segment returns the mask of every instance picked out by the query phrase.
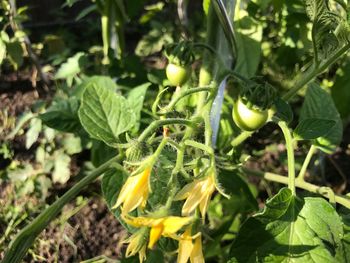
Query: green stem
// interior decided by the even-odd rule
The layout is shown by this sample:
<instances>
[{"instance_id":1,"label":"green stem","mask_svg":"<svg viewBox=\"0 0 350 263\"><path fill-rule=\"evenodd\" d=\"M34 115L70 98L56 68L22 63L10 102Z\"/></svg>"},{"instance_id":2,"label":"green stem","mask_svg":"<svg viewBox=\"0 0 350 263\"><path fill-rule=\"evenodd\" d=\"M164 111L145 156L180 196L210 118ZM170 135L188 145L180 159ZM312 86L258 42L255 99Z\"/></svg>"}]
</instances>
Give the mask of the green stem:
<instances>
[{"instance_id":1,"label":"green stem","mask_svg":"<svg viewBox=\"0 0 350 263\"><path fill-rule=\"evenodd\" d=\"M277 123L280 127L282 131L286 141L287 154L288 164L288 180L289 178L288 186L290 190L291 190L293 195L296 195L295 184L295 163L294 156L293 141L290 130L289 129L286 123L282 121L281 121Z\"/></svg>"},{"instance_id":2,"label":"green stem","mask_svg":"<svg viewBox=\"0 0 350 263\"><path fill-rule=\"evenodd\" d=\"M182 91L177 95L179 96L174 97L171 101L159 114L166 114L173 110L175 106L181 99L194 93L203 92L209 92L213 90L213 88L209 87L203 87L193 88L186 90Z\"/></svg>"},{"instance_id":3,"label":"green stem","mask_svg":"<svg viewBox=\"0 0 350 263\"><path fill-rule=\"evenodd\" d=\"M287 185L289 184L289 178L286 177L281 175L268 172L264 172L244 167L242 169L245 173L263 178L269 181L271 181ZM295 184L296 187L315 193L320 194L328 198L330 197L328 192L324 191L324 186L318 186L304 181L298 180L297 180ZM334 198L335 202L342 205L347 208L350 209L350 199L344 196L334 194Z\"/></svg>"},{"instance_id":4,"label":"green stem","mask_svg":"<svg viewBox=\"0 0 350 263\"><path fill-rule=\"evenodd\" d=\"M329 58L324 62L320 63L318 67L312 66L306 72L302 77L302 78L297 77L298 79L290 90L281 97L285 100L289 100L301 89L309 82L325 70L331 65L339 59L344 53L350 49L350 43L348 43L348 44L341 48L336 52Z\"/></svg>"},{"instance_id":5,"label":"green stem","mask_svg":"<svg viewBox=\"0 0 350 263\"><path fill-rule=\"evenodd\" d=\"M30 223L25 227L24 227L10 244L9 248L6 253L2 263L15 263L20 262L25 255L27 251L31 246L35 239L48 225L60 212L64 205L71 201L81 190L91 183L102 174L111 168L112 165L116 166L116 162L119 160L119 156L118 156L111 159L97 168L84 178L76 184L61 197L55 201L52 205L47 208L38 216Z\"/></svg>"},{"instance_id":6,"label":"green stem","mask_svg":"<svg viewBox=\"0 0 350 263\"><path fill-rule=\"evenodd\" d=\"M197 148L203 151L208 153L209 155L213 156L214 154L214 152L212 148L207 146L208 145L205 145L196 141L191 140L187 140L184 142L186 146L191 146L195 148Z\"/></svg>"},{"instance_id":7,"label":"green stem","mask_svg":"<svg viewBox=\"0 0 350 263\"><path fill-rule=\"evenodd\" d=\"M242 143L253 134L253 132L245 131L242 132L236 137L231 141L231 145L232 147L236 147Z\"/></svg>"},{"instance_id":8,"label":"green stem","mask_svg":"<svg viewBox=\"0 0 350 263\"><path fill-rule=\"evenodd\" d=\"M192 126L194 125L194 121L189 120L185 119L175 118L168 118L170 119L159 120L153 121L141 134L138 138L138 141L142 142L143 141L155 131L158 127L166 125L175 124L181 124L187 126Z\"/></svg>"},{"instance_id":9,"label":"green stem","mask_svg":"<svg viewBox=\"0 0 350 263\"><path fill-rule=\"evenodd\" d=\"M304 161L301 169L297 177L297 181L298 180L304 181L305 174L308 166L310 162L313 155L317 149L314 145L311 145L311 146L307 155Z\"/></svg>"}]
</instances>

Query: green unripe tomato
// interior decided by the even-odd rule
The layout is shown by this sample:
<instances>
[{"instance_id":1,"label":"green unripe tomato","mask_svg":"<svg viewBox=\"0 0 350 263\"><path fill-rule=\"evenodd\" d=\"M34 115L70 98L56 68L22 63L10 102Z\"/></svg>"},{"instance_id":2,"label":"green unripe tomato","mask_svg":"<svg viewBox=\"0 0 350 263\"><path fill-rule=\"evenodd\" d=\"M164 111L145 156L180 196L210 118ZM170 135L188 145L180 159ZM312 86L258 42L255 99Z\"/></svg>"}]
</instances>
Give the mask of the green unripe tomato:
<instances>
[{"instance_id":1,"label":"green unripe tomato","mask_svg":"<svg viewBox=\"0 0 350 263\"><path fill-rule=\"evenodd\" d=\"M190 66L182 66L171 63L169 63L166 68L166 75L171 85L176 86L180 86L182 85L189 79L191 70Z\"/></svg>"},{"instance_id":2,"label":"green unripe tomato","mask_svg":"<svg viewBox=\"0 0 350 263\"><path fill-rule=\"evenodd\" d=\"M243 130L248 131L254 131L262 127L266 122L268 118L268 110L263 110L251 109L246 106L242 101L240 97L234 105L232 113L233 119L237 126Z\"/></svg>"}]
</instances>

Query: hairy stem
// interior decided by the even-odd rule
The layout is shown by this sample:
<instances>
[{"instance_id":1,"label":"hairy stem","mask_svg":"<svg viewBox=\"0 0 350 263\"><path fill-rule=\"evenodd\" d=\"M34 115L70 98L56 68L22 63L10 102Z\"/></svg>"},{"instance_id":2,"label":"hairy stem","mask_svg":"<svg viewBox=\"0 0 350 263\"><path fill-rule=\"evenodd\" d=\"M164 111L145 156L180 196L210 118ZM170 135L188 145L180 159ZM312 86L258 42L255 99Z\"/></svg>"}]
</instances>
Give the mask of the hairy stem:
<instances>
[{"instance_id":1,"label":"hairy stem","mask_svg":"<svg viewBox=\"0 0 350 263\"><path fill-rule=\"evenodd\" d=\"M245 173L263 178L269 181L271 181L287 185L289 184L289 178L286 177L278 174L268 172L264 172L244 167L242 169ZM296 187L315 193L320 194L327 198L331 197L328 195L330 194L325 191L323 186L318 186L304 181L298 180L297 180L295 184ZM350 209L350 199L344 196L334 194L334 201L339 204L343 205L345 207Z\"/></svg>"}]
</instances>

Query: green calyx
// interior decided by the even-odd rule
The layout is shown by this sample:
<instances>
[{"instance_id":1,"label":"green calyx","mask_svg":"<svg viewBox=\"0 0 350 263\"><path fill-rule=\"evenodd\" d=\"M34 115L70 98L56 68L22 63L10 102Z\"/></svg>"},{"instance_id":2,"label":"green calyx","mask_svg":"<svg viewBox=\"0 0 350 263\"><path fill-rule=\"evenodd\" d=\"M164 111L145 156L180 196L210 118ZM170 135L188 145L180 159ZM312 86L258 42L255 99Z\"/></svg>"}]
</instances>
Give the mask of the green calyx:
<instances>
[{"instance_id":1,"label":"green calyx","mask_svg":"<svg viewBox=\"0 0 350 263\"><path fill-rule=\"evenodd\" d=\"M186 66L192 64L195 58L194 56L193 49L193 45L191 42L187 41L180 41L179 43L175 43L167 46L165 49L165 55L170 63L173 64L180 66Z\"/></svg>"},{"instance_id":2,"label":"green calyx","mask_svg":"<svg viewBox=\"0 0 350 263\"><path fill-rule=\"evenodd\" d=\"M277 93L274 87L267 82L263 81L261 77L255 77L242 83L242 88L240 92L240 97L243 103L250 109L263 111L270 108L274 103L277 97Z\"/></svg>"},{"instance_id":3,"label":"green calyx","mask_svg":"<svg viewBox=\"0 0 350 263\"><path fill-rule=\"evenodd\" d=\"M129 162L137 162L142 160L144 156L146 156L148 152L147 147L144 142L133 141L131 146L126 150L126 161Z\"/></svg>"}]
</instances>

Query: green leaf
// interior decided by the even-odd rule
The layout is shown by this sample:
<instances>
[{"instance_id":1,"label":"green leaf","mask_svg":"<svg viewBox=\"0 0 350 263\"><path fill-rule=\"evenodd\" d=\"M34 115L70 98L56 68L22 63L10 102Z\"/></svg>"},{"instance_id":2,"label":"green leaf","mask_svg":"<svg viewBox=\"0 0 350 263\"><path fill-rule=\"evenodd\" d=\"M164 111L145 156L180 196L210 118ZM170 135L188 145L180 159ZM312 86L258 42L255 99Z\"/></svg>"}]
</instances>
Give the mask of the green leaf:
<instances>
[{"instance_id":1,"label":"green leaf","mask_svg":"<svg viewBox=\"0 0 350 263\"><path fill-rule=\"evenodd\" d=\"M95 140L92 141L91 154L91 161L95 167L97 167L101 165L113 157L117 155L117 150L114 148L110 147L101 141Z\"/></svg>"},{"instance_id":2,"label":"green leaf","mask_svg":"<svg viewBox=\"0 0 350 263\"><path fill-rule=\"evenodd\" d=\"M76 87L72 93L72 95L77 97L80 100L84 92L87 87L95 85L101 87L103 87L114 92L118 89L117 85L113 79L109 77L105 76L94 76L84 79L84 81Z\"/></svg>"},{"instance_id":3,"label":"green leaf","mask_svg":"<svg viewBox=\"0 0 350 263\"><path fill-rule=\"evenodd\" d=\"M221 170L218 175L217 181L220 186L224 192L230 196L230 199L239 200L240 206L239 206L242 212L258 210L258 204L247 183L241 176L238 170L230 171Z\"/></svg>"},{"instance_id":4,"label":"green leaf","mask_svg":"<svg viewBox=\"0 0 350 263\"><path fill-rule=\"evenodd\" d=\"M147 34L143 36L137 45L136 49L135 50L135 54L142 57L144 56L148 56L157 52L160 52L164 46L168 44L173 43L173 39L171 33L172 29L170 27L167 23L163 24L157 23L153 23L153 29Z\"/></svg>"},{"instance_id":5,"label":"green leaf","mask_svg":"<svg viewBox=\"0 0 350 263\"><path fill-rule=\"evenodd\" d=\"M8 178L13 182L24 181L31 177L33 174L34 169L33 169L32 165L27 163L22 166L14 168L16 169L10 170L7 173Z\"/></svg>"},{"instance_id":6,"label":"green leaf","mask_svg":"<svg viewBox=\"0 0 350 263\"><path fill-rule=\"evenodd\" d=\"M274 104L276 108L276 117L286 122L286 123L290 123L293 119L293 112L289 104L283 100L279 98Z\"/></svg>"},{"instance_id":7,"label":"green leaf","mask_svg":"<svg viewBox=\"0 0 350 263\"><path fill-rule=\"evenodd\" d=\"M43 123L49 127L60 131L67 132L77 132L81 130L81 125L78 116L79 103L76 97L72 97L68 99L61 100L52 104L47 110L47 111L39 116Z\"/></svg>"},{"instance_id":8,"label":"green leaf","mask_svg":"<svg viewBox=\"0 0 350 263\"><path fill-rule=\"evenodd\" d=\"M10 61L16 70L17 69L23 64L23 50L20 42L18 41L15 41L7 43L7 51Z\"/></svg>"},{"instance_id":9,"label":"green leaf","mask_svg":"<svg viewBox=\"0 0 350 263\"><path fill-rule=\"evenodd\" d=\"M337 248L336 261L337 262L350 262L350 220L349 211L350 210L346 209L346 214L341 214L342 216L344 232L344 234L342 238L342 245Z\"/></svg>"},{"instance_id":10,"label":"green leaf","mask_svg":"<svg viewBox=\"0 0 350 263\"><path fill-rule=\"evenodd\" d=\"M135 114L136 118L135 123L136 121L134 128L133 126L133 131L136 132L138 131L140 125L141 111L143 107L144 97L145 99L146 92L151 83L146 83L132 89L128 94L127 99L131 108L132 108Z\"/></svg>"},{"instance_id":11,"label":"green leaf","mask_svg":"<svg viewBox=\"0 0 350 263\"><path fill-rule=\"evenodd\" d=\"M98 86L94 84L94 85L87 87L83 95L80 108L79 109L79 116L81 123L86 131L94 138L102 141L111 146L119 141L117 136L131 129L136 124L136 117L127 100L122 96L104 87Z\"/></svg>"},{"instance_id":12,"label":"green leaf","mask_svg":"<svg viewBox=\"0 0 350 263\"><path fill-rule=\"evenodd\" d=\"M238 49L237 53L238 55L234 71L248 78L255 76L261 57L261 50L262 30L262 26L258 24L253 23L249 17L245 17L235 23L238 24L242 27L244 26L244 29L240 29L239 32L236 32L236 37Z\"/></svg>"},{"instance_id":13,"label":"green leaf","mask_svg":"<svg viewBox=\"0 0 350 263\"><path fill-rule=\"evenodd\" d=\"M313 144L319 147L323 151L327 153L333 152L342 139L342 130L343 132L342 122L339 114L330 95L315 83L311 83L308 88L306 92L305 98L300 114L299 122L300 122L306 119L314 118L319 119L326 119L335 121L337 123L329 131L328 133L320 137L313 142Z\"/></svg>"},{"instance_id":14,"label":"green leaf","mask_svg":"<svg viewBox=\"0 0 350 263\"><path fill-rule=\"evenodd\" d=\"M62 143L63 147L67 154L71 155L79 153L82 151L82 143L80 138L75 136L72 134L66 134L62 140Z\"/></svg>"},{"instance_id":15,"label":"green leaf","mask_svg":"<svg viewBox=\"0 0 350 263\"><path fill-rule=\"evenodd\" d=\"M60 67L55 75L55 79L67 79L68 85L71 86L73 78L82 71L82 69L85 65L87 63L87 59L85 53L83 52L79 52L72 57L68 58L67 62L63 63Z\"/></svg>"},{"instance_id":16,"label":"green leaf","mask_svg":"<svg viewBox=\"0 0 350 263\"><path fill-rule=\"evenodd\" d=\"M30 127L26 134L26 149L29 149L37 140L41 131L42 125L42 121L38 118L33 118L30 123Z\"/></svg>"},{"instance_id":17,"label":"green leaf","mask_svg":"<svg viewBox=\"0 0 350 263\"><path fill-rule=\"evenodd\" d=\"M327 134L329 130L333 128L336 123L334 120L320 119L312 118L308 118L310 119L305 119L300 122L294 131L294 139L299 140L311 140L316 139Z\"/></svg>"},{"instance_id":18,"label":"green leaf","mask_svg":"<svg viewBox=\"0 0 350 263\"><path fill-rule=\"evenodd\" d=\"M341 240L343 236L343 229L341 220L333 206L322 198L308 197L301 199L293 195L289 189L283 187L278 194L271 199L267 201L265 209L245 222L232 246L230 253L232 258L230 262L240 262L244 263L257 262L298 262L302 263L309 262L335 262L334 256L336 248L341 244Z\"/></svg>"},{"instance_id":19,"label":"green leaf","mask_svg":"<svg viewBox=\"0 0 350 263\"><path fill-rule=\"evenodd\" d=\"M336 77L334 83L334 84L331 88L331 94L334 101L335 105L341 116L344 119L350 116L350 74L347 73L350 72L350 62L343 67L339 68L336 73Z\"/></svg>"},{"instance_id":20,"label":"green leaf","mask_svg":"<svg viewBox=\"0 0 350 263\"><path fill-rule=\"evenodd\" d=\"M61 151L57 151L56 153L55 151L54 170L52 176L52 181L55 183L59 183L64 184L69 180L70 176L70 162L71 160L69 156L65 154Z\"/></svg>"}]
</instances>

